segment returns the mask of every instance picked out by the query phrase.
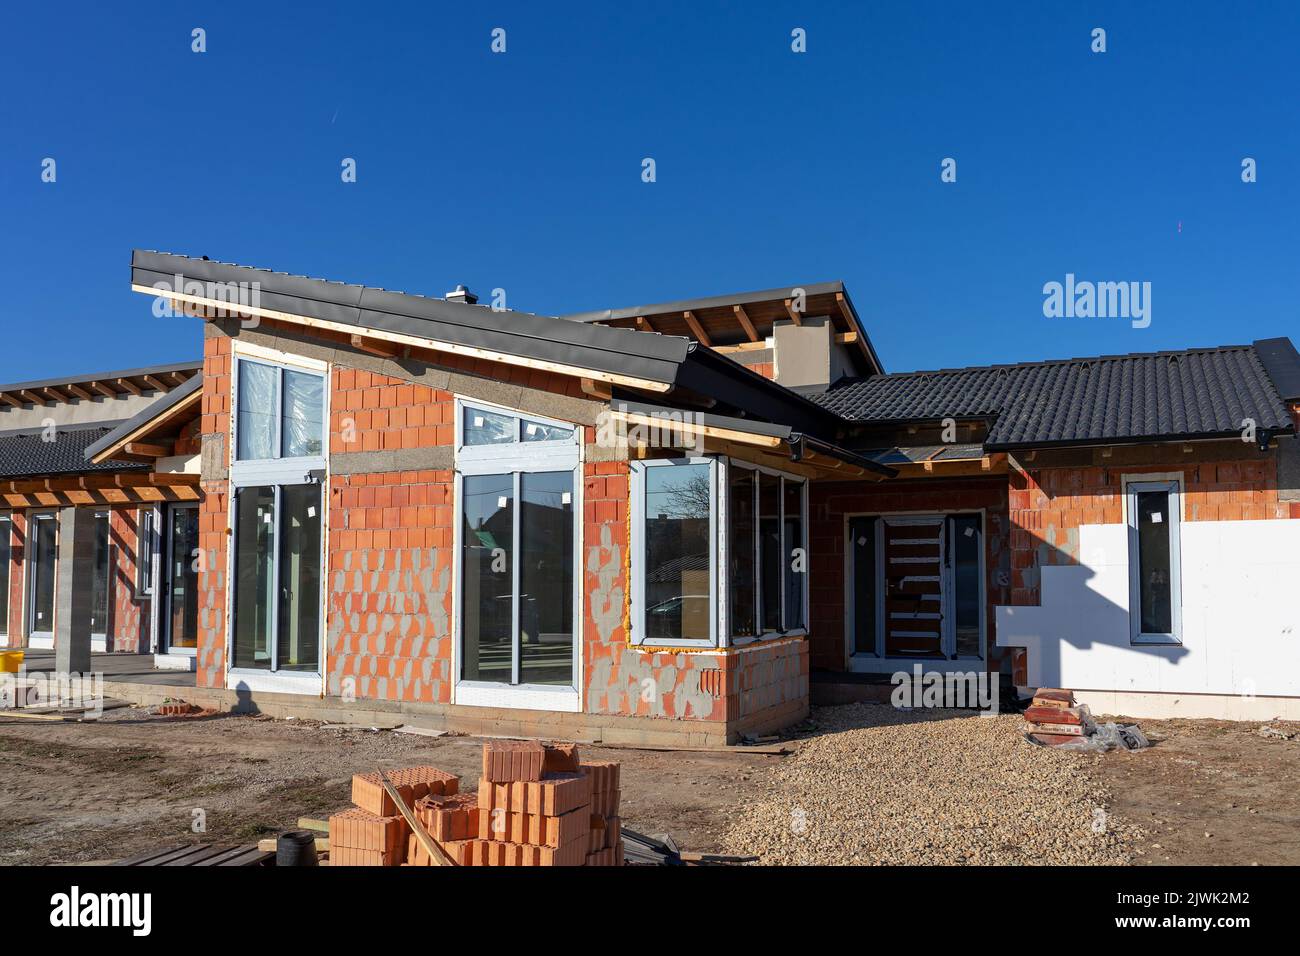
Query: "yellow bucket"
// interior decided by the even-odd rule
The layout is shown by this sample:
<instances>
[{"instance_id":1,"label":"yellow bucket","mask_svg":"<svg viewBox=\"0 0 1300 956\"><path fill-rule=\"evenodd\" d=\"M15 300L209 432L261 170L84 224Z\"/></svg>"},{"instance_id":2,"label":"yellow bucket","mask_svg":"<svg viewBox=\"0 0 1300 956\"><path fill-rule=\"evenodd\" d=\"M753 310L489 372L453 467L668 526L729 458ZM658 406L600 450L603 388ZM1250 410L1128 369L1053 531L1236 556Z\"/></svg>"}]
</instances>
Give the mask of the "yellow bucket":
<instances>
[{"instance_id":1,"label":"yellow bucket","mask_svg":"<svg viewBox=\"0 0 1300 956\"><path fill-rule=\"evenodd\" d=\"M24 659L24 651L20 650L6 650L0 652L0 673L16 673L19 671Z\"/></svg>"}]
</instances>

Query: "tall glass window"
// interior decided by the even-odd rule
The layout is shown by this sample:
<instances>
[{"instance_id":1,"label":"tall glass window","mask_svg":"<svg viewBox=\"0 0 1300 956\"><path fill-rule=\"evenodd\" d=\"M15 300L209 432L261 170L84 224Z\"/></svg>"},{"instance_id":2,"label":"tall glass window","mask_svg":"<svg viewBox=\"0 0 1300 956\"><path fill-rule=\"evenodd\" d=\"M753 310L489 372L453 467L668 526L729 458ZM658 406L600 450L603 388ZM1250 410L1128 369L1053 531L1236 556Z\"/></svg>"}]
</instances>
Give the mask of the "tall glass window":
<instances>
[{"instance_id":1,"label":"tall glass window","mask_svg":"<svg viewBox=\"0 0 1300 956\"><path fill-rule=\"evenodd\" d=\"M29 630L34 635L53 636L54 614L56 546L57 542L57 517L53 514L37 514L32 516L29 528L32 550L30 572L32 576L31 587L31 607Z\"/></svg>"},{"instance_id":2,"label":"tall glass window","mask_svg":"<svg viewBox=\"0 0 1300 956\"><path fill-rule=\"evenodd\" d=\"M238 395L236 458L239 462L287 458L318 457L324 453L324 375L246 359L237 361Z\"/></svg>"},{"instance_id":3,"label":"tall glass window","mask_svg":"<svg viewBox=\"0 0 1300 956\"><path fill-rule=\"evenodd\" d=\"M731 460L729 464L728 497L728 582L731 637L749 637L764 633L784 633L806 627L805 595L808 559L805 548L807 521L804 481L768 472Z\"/></svg>"},{"instance_id":4,"label":"tall glass window","mask_svg":"<svg viewBox=\"0 0 1300 956\"><path fill-rule=\"evenodd\" d=\"M277 528L274 487L244 487L236 493L234 577L234 651L231 664L237 668L269 669L271 664L272 619L275 604L272 600L274 548Z\"/></svg>"},{"instance_id":5,"label":"tall glass window","mask_svg":"<svg viewBox=\"0 0 1300 956\"><path fill-rule=\"evenodd\" d=\"M107 635L109 615L110 569L110 520L108 512L100 512L93 515L94 526L95 552L93 568L91 626L91 633L96 636Z\"/></svg>"},{"instance_id":6,"label":"tall glass window","mask_svg":"<svg viewBox=\"0 0 1300 956\"><path fill-rule=\"evenodd\" d=\"M1181 591L1179 546L1180 528L1180 505L1179 482L1131 482L1127 486L1128 504L1131 637L1134 643L1181 643Z\"/></svg>"},{"instance_id":7,"label":"tall glass window","mask_svg":"<svg viewBox=\"0 0 1300 956\"><path fill-rule=\"evenodd\" d=\"M462 487L462 617L462 678L468 680L510 683L513 672L513 612L514 495L512 474L464 476Z\"/></svg>"},{"instance_id":8,"label":"tall glass window","mask_svg":"<svg viewBox=\"0 0 1300 956\"><path fill-rule=\"evenodd\" d=\"M739 637L757 636L756 541L756 471L733 467L730 471L728 492L729 542L728 576L730 584L731 635Z\"/></svg>"},{"instance_id":9,"label":"tall glass window","mask_svg":"<svg viewBox=\"0 0 1300 956\"><path fill-rule=\"evenodd\" d=\"M653 644L711 640L711 573L712 565L711 534L712 486L710 462L699 462L670 466L645 468L644 500L644 615L646 640Z\"/></svg>"},{"instance_id":10,"label":"tall glass window","mask_svg":"<svg viewBox=\"0 0 1300 956\"><path fill-rule=\"evenodd\" d=\"M12 525L11 518L7 515L0 515L0 635L8 635L9 598Z\"/></svg>"}]
</instances>

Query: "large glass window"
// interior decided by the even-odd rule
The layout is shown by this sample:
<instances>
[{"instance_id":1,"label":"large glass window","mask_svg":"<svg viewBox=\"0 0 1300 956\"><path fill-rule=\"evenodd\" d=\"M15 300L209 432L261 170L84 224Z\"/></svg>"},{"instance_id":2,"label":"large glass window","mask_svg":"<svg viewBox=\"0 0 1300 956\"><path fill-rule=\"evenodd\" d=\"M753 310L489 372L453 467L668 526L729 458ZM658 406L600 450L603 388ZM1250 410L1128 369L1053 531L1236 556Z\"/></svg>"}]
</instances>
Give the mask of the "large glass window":
<instances>
[{"instance_id":1,"label":"large glass window","mask_svg":"<svg viewBox=\"0 0 1300 956\"><path fill-rule=\"evenodd\" d=\"M137 576L137 591L143 595L151 594L155 548L155 510L151 507L139 510L137 518L138 535L136 572Z\"/></svg>"},{"instance_id":2,"label":"large glass window","mask_svg":"<svg viewBox=\"0 0 1300 956\"><path fill-rule=\"evenodd\" d=\"M1181 601L1179 547L1180 521L1179 482L1132 482L1127 485L1128 500L1131 637L1135 643L1179 643L1181 639Z\"/></svg>"},{"instance_id":3,"label":"large glass window","mask_svg":"<svg viewBox=\"0 0 1300 956\"><path fill-rule=\"evenodd\" d=\"M274 549L276 530L275 489L271 487L244 487L237 492L235 506L234 613L233 617L234 645L232 665L237 668L269 669L271 665L272 624L274 604L272 600Z\"/></svg>"},{"instance_id":4,"label":"large glass window","mask_svg":"<svg viewBox=\"0 0 1300 956\"><path fill-rule=\"evenodd\" d=\"M644 473L644 596L645 640L651 643L707 642L712 640L712 559L711 518L713 498L712 462L690 462L673 466L647 467Z\"/></svg>"},{"instance_id":5,"label":"large glass window","mask_svg":"<svg viewBox=\"0 0 1300 956\"><path fill-rule=\"evenodd\" d=\"M756 541L756 527L755 520L757 471L733 467L730 471L727 506L729 518L729 546L728 579L730 583L730 605L731 635L739 637L757 636Z\"/></svg>"},{"instance_id":6,"label":"large glass window","mask_svg":"<svg viewBox=\"0 0 1300 956\"><path fill-rule=\"evenodd\" d=\"M510 694L569 691L575 686L576 520L577 433L572 425L536 420L505 410L484 408L466 403L460 409L461 445L456 456L460 487L460 679L515 688ZM468 687L464 699L498 690Z\"/></svg>"},{"instance_id":7,"label":"large glass window","mask_svg":"<svg viewBox=\"0 0 1300 956\"><path fill-rule=\"evenodd\" d=\"M728 546L731 554L728 583L731 611L731 635L738 638L761 633L783 633L806 627L805 600L807 557L805 546L806 516L805 485L804 481L759 470L731 461L728 506L732 519L729 523Z\"/></svg>"},{"instance_id":8,"label":"large glass window","mask_svg":"<svg viewBox=\"0 0 1300 956\"><path fill-rule=\"evenodd\" d=\"M950 543L945 552L952 581L953 649L957 657L983 657L982 637L983 593L981 574L981 559L982 549L981 516L975 513L950 516L946 525Z\"/></svg>"},{"instance_id":9,"label":"large glass window","mask_svg":"<svg viewBox=\"0 0 1300 956\"><path fill-rule=\"evenodd\" d=\"M48 514L33 514L29 528L32 550L30 571L31 577L31 607L29 631L33 634L53 636L55 586L55 570L57 535L57 516Z\"/></svg>"},{"instance_id":10,"label":"large glass window","mask_svg":"<svg viewBox=\"0 0 1300 956\"><path fill-rule=\"evenodd\" d=\"M91 634L97 636L107 636L109 613L110 569L110 520L107 511L93 514L95 547L93 569L92 591Z\"/></svg>"},{"instance_id":11,"label":"large glass window","mask_svg":"<svg viewBox=\"0 0 1300 956\"><path fill-rule=\"evenodd\" d=\"M195 558L199 548L199 509L193 505L176 505L171 508L169 532L169 569L166 583L167 595L167 650L197 649L198 585L198 575Z\"/></svg>"},{"instance_id":12,"label":"large glass window","mask_svg":"<svg viewBox=\"0 0 1300 956\"><path fill-rule=\"evenodd\" d=\"M12 522L9 516L3 514L0 518L0 635L7 635L9 631L8 626L10 571L11 551Z\"/></svg>"},{"instance_id":13,"label":"large glass window","mask_svg":"<svg viewBox=\"0 0 1300 956\"><path fill-rule=\"evenodd\" d=\"M324 377L319 374L241 358L237 363L237 461L250 461L302 457L318 457L324 453Z\"/></svg>"},{"instance_id":14,"label":"large glass window","mask_svg":"<svg viewBox=\"0 0 1300 956\"><path fill-rule=\"evenodd\" d=\"M276 670L316 671L319 659L321 604L321 523L319 514L321 487L315 484L283 486L280 490L280 538L278 574L279 606Z\"/></svg>"}]
</instances>

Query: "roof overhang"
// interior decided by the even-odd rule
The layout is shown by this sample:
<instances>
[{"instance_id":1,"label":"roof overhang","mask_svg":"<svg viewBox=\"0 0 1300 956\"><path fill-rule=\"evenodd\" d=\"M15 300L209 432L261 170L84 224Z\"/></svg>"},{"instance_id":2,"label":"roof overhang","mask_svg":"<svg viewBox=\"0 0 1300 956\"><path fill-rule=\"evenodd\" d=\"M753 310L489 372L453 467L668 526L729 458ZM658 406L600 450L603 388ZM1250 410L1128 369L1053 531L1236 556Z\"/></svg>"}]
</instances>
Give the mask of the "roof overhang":
<instances>
[{"instance_id":1,"label":"roof overhang","mask_svg":"<svg viewBox=\"0 0 1300 956\"><path fill-rule=\"evenodd\" d=\"M368 340L459 355L654 392L670 391L686 354L688 339L668 336L647 336L621 329L565 321L554 318L281 273L163 253L135 250L132 259L132 290L171 301L178 309L206 318L261 317L344 334L359 346Z\"/></svg>"},{"instance_id":2,"label":"roof overhang","mask_svg":"<svg viewBox=\"0 0 1300 956\"><path fill-rule=\"evenodd\" d=\"M201 369L201 362L183 362L169 364L5 384L0 384L0 403L13 407L34 406L45 406L76 401L89 401L101 397L115 398L132 395L139 396L149 392L167 393L183 384L198 374Z\"/></svg>"},{"instance_id":3,"label":"roof overhang","mask_svg":"<svg viewBox=\"0 0 1300 956\"><path fill-rule=\"evenodd\" d=\"M687 336L708 347L723 350L761 345L771 335L776 322L790 322L799 325L809 318L828 316L837 333L837 341L850 347L850 354L856 356L860 374L882 374L883 367L843 283L834 281L732 294L570 314L562 317L575 323L594 324Z\"/></svg>"}]
</instances>

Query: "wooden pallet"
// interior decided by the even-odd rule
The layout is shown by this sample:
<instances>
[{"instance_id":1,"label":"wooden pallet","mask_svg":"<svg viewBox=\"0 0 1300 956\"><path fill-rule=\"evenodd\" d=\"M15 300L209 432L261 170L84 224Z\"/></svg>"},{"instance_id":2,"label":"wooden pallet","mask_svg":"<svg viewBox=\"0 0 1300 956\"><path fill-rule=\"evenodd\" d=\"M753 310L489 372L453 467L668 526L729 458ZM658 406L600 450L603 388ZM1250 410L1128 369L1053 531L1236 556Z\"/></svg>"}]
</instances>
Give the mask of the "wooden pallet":
<instances>
[{"instance_id":1,"label":"wooden pallet","mask_svg":"<svg viewBox=\"0 0 1300 956\"><path fill-rule=\"evenodd\" d=\"M262 866L275 859L275 852L261 850L256 843L244 844L195 844L174 846L155 849L131 858L117 862L114 866Z\"/></svg>"}]
</instances>

